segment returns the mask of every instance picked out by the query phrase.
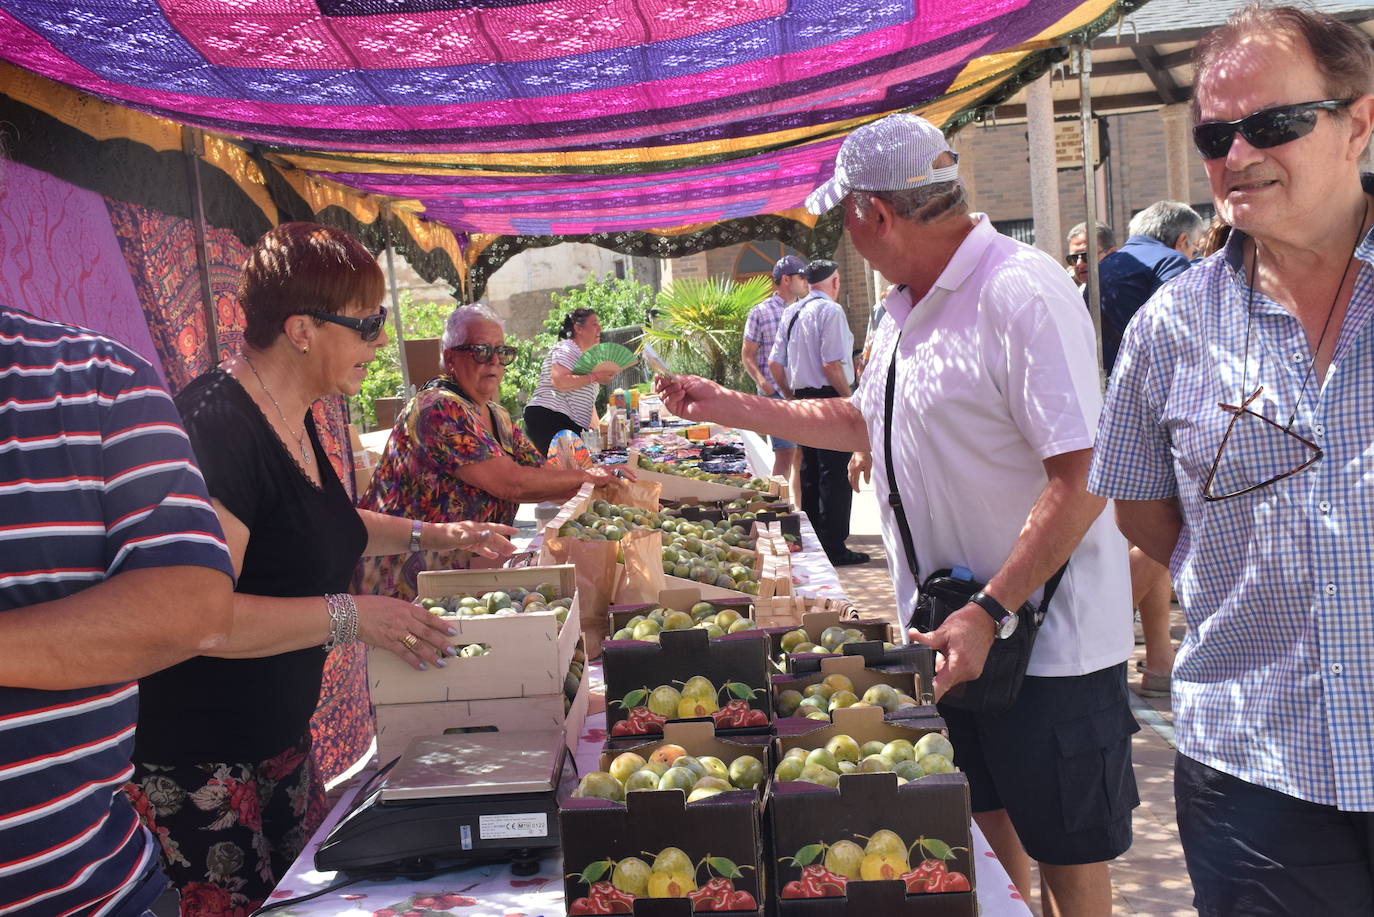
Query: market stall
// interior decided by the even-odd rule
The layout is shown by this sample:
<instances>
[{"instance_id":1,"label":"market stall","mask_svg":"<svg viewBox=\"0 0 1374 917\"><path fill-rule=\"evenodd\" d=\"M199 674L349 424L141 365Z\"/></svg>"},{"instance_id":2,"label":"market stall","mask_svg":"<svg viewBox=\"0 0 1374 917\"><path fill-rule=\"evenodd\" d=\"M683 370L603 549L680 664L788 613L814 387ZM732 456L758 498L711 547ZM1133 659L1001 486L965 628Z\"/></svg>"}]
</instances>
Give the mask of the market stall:
<instances>
[{"instance_id":1,"label":"market stall","mask_svg":"<svg viewBox=\"0 0 1374 917\"><path fill-rule=\"evenodd\" d=\"M394 917L398 915L433 917L436 912L475 917L555 917L566 913L563 878L565 870L561 856L542 859L535 875L515 875L507 863L487 864L433 875L362 880L343 885L349 876L314 869L315 851L353 802L357 787L344 795L274 892L269 905L291 901L275 913L297 917ZM975 825L972 832L978 908L983 917L1026 917L1030 912ZM576 759L578 772L594 771L605 737L605 714L589 716L578 742ZM359 777L359 786L366 782L367 774ZM310 900L298 900L310 895L318 895Z\"/></svg>"},{"instance_id":2,"label":"market stall","mask_svg":"<svg viewBox=\"0 0 1374 917\"><path fill-rule=\"evenodd\" d=\"M690 429L669 423L631 434L596 460L634 466L641 480L596 493L590 484L543 523L528 555L535 565L511 569L421 573L421 603L456 622L464 657L443 673L416 673L377 653L369 672L383 771L367 770L340 799L267 903L289 914L366 915L632 913L636 897L650 899L638 911L689 914L689 909L757 913L808 906L792 898L829 896L827 913L1028 914L968 813L967 785L936 752L952 753L928 696L930 672L890 643L890 621L855 615L805 515L793 511L782 483L752 474L770 460L760 439L736 430ZM904 846L845 864L844 857L890 834ZM800 775L802 756L831 768ZM686 847L700 860L671 866ZM533 749L548 747L529 780Z\"/></svg>"}]
</instances>

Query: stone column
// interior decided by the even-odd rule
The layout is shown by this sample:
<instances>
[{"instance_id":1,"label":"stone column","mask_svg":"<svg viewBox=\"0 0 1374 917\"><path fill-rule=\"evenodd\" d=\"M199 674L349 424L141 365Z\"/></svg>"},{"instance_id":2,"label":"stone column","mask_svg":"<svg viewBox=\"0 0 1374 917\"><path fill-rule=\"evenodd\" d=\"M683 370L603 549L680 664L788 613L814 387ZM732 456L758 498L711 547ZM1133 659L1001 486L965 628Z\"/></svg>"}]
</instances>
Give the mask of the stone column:
<instances>
[{"instance_id":1,"label":"stone column","mask_svg":"<svg viewBox=\"0 0 1374 917\"><path fill-rule=\"evenodd\" d=\"M951 149L959 156L959 176L964 185L971 210L981 210L978 204L975 169L976 152L974 151L973 134L976 128L974 125L967 125L950 139Z\"/></svg>"},{"instance_id":2,"label":"stone column","mask_svg":"<svg viewBox=\"0 0 1374 917\"><path fill-rule=\"evenodd\" d=\"M1165 134L1166 183L1168 199L1185 203L1191 203L1189 166L1191 158L1195 155L1190 138L1191 116L1188 103L1178 103L1161 107L1160 112Z\"/></svg>"},{"instance_id":3,"label":"stone column","mask_svg":"<svg viewBox=\"0 0 1374 917\"><path fill-rule=\"evenodd\" d=\"M1063 234L1061 230L1054 139L1053 99L1051 92L1051 76L1047 74L1027 86L1027 114L1032 211L1036 246L1058 261L1063 257Z\"/></svg>"}]
</instances>

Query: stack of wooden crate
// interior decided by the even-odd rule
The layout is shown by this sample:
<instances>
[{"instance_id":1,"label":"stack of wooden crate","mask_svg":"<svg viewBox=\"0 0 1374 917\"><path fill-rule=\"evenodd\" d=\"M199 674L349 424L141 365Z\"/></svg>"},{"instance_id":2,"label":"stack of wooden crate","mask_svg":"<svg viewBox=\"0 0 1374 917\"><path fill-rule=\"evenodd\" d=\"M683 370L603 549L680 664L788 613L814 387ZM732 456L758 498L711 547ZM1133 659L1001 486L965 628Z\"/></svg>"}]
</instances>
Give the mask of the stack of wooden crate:
<instances>
[{"instance_id":1,"label":"stack of wooden crate","mask_svg":"<svg viewBox=\"0 0 1374 917\"><path fill-rule=\"evenodd\" d=\"M444 598L552 584L559 596L572 597L572 606L561 626L554 611L525 612L508 615L444 616L457 633L450 641L458 648L479 643L486 649L481 656L448 658L446 667L417 671L391 652L371 648L368 657L368 681L375 715L379 758L384 763L402 752L412 738L456 732L564 728L569 749L575 749L589 703L574 567L562 565L488 570L429 571L419 574L419 598Z\"/></svg>"}]
</instances>

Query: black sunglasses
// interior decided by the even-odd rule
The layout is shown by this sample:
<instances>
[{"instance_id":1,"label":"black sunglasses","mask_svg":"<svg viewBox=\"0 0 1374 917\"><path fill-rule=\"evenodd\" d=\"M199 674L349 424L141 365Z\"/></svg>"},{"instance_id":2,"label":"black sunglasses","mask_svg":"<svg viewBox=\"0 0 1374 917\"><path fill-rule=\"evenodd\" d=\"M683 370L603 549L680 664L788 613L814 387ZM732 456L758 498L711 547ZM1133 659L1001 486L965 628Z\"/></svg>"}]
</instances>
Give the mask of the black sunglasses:
<instances>
[{"instance_id":1,"label":"black sunglasses","mask_svg":"<svg viewBox=\"0 0 1374 917\"><path fill-rule=\"evenodd\" d=\"M361 318L355 318L326 312L310 311L303 313L318 320L330 322L350 328L358 332L364 342L373 342L381 335L387 315L387 309L383 306L378 314L368 316Z\"/></svg>"},{"instance_id":2,"label":"black sunglasses","mask_svg":"<svg viewBox=\"0 0 1374 917\"><path fill-rule=\"evenodd\" d=\"M1072 266L1081 263L1086 262L1089 254L1085 251L1080 252L1070 253L1065 256L1066 263Z\"/></svg>"},{"instance_id":3,"label":"black sunglasses","mask_svg":"<svg viewBox=\"0 0 1374 917\"><path fill-rule=\"evenodd\" d=\"M1204 159L1217 159L1227 155L1237 132L1252 146L1259 149L1267 149L1285 144L1309 134L1315 126L1319 109L1333 112L1350 104L1354 99L1330 99L1266 108L1234 121L1206 121L1193 126L1193 137L1196 149Z\"/></svg>"},{"instance_id":4,"label":"black sunglasses","mask_svg":"<svg viewBox=\"0 0 1374 917\"><path fill-rule=\"evenodd\" d=\"M470 352L475 363L484 364L489 363L494 354L502 366L509 366L518 356L518 349L510 345L469 344L452 347L456 351Z\"/></svg>"}]
</instances>

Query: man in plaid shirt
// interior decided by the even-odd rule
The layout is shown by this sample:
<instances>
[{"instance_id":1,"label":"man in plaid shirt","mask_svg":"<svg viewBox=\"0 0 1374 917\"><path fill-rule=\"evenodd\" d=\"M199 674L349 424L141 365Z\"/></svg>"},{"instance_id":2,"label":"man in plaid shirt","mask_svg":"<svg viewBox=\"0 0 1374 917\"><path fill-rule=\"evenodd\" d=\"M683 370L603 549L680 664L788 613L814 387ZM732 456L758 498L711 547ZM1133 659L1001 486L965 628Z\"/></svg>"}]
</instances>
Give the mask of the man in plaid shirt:
<instances>
[{"instance_id":1,"label":"man in plaid shirt","mask_svg":"<svg viewBox=\"0 0 1374 917\"><path fill-rule=\"evenodd\" d=\"M768 363L782 314L787 305L806 295L810 291L804 275L808 264L796 255L786 255L775 263L772 271L773 293L751 309L746 321L741 352L742 363L747 373L754 379L759 394L771 398L783 397L771 374ZM800 451L796 444L774 435L770 440L774 451L773 474L789 479L794 495L799 491L797 478Z\"/></svg>"},{"instance_id":2,"label":"man in plaid shirt","mask_svg":"<svg viewBox=\"0 0 1374 917\"><path fill-rule=\"evenodd\" d=\"M1233 228L1226 247L1165 285L1136 316L1126 331L1102 419L1088 488L1116 500L1117 521L1128 538L1171 569L1189 629L1176 658L1172 684L1177 746L1175 793L1179 828L1200 914L1207 915L1374 914L1374 491L1368 482L1374 455L1374 343L1369 325L1374 312L1374 177L1358 171L1374 122L1374 54L1363 32L1326 15L1294 9L1249 7L1198 43L1193 132L1219 213Z\"/></svg>"}]
</instances>

